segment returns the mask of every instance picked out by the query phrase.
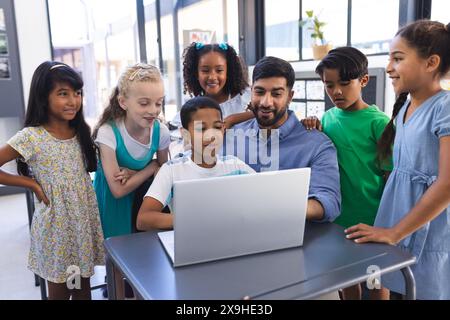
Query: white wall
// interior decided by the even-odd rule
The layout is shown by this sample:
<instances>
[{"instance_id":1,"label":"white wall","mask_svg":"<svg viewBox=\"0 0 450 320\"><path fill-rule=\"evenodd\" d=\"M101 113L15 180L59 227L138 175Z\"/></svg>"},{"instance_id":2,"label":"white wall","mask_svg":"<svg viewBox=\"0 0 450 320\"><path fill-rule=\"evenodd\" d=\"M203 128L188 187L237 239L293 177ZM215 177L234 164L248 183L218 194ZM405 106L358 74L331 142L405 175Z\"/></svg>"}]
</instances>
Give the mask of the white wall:
<instances>
[{"instance_id":1,"label":"white wall","mask_svg":"<svg viewBox=\"0 0 450 320\"><path fill-rule=\"evenodd\" d=\"M25 102L26 107L28 98L32 75L37 66L44 61L51 60L51 45L46 4L46 0L14 0L14 4L18 41L23 87Z\"/></svg>"}]
</instances>

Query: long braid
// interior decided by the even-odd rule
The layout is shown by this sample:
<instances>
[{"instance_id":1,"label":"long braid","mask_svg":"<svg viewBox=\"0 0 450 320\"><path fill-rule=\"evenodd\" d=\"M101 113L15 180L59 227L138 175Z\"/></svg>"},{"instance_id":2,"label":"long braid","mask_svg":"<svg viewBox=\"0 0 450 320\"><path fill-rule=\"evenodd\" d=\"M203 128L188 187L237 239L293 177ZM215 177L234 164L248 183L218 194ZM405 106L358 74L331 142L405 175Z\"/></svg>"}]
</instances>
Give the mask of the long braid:
<instances>
[{"instance_id":1,"label":"long braid","mask_svg":"<svg viewBox=\"0 0 450 320\"><path fill-rule=\"evenodd\" d=\"M392 155L392 146L394 141L395 135L395 131L394 122L400 110L405 103L407 99L409 93L405 92L400 94L397 98L395 103L393 107L393 111L391 119L385 128L382 135L377 143L377 152L379 161L382 162L387 159Z\"/></svg>"}]
</instances>

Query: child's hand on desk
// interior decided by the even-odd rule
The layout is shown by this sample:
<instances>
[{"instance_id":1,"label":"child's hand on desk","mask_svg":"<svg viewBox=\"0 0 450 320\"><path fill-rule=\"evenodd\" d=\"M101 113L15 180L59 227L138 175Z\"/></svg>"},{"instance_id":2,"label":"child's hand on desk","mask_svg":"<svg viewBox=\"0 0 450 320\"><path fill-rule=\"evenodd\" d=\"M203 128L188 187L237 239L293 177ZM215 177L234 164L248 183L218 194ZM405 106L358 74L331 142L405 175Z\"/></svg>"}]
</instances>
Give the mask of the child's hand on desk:
<instances>
[{"instance_id":1,"label":"child's hand on desk","mask_svg":"<svg viewBox=\"0 0 450 320\"><path fill-rule=\"evenodd\" d=\"M42 188L39 184L40 183L35 182L35 184L32 189L32 190L35 194L39 202L44 202L44 204L48 206L50 203L44 192Z\"/></svg>"},{"instance_id":2,"label":"child's hand on desk","mask_svg":"<svg viewBox=\"0 0 450 320\"><path fill-rule=\"evenodd\" d=\"M119 172L117 172L114 176L115 181L120 181L120 182L122 185L126 183L133 175L137 173L138 172L127 168L122 167Z\"/></svg>"},{"instance_id":3,"label":"child's hand on desk","mask_svg":"<svg viewBox=\"0 0 450 320\"><path fill-rule=\"evenodd\" d=\"M354 242L359 243L376 242L381 243L385 243L391 245L395 245L401 240L392 228L384 228L374 227L364 224L360 223L345 230L347 240L348 239L355 239Z\"/></svg>"}]
</instances>

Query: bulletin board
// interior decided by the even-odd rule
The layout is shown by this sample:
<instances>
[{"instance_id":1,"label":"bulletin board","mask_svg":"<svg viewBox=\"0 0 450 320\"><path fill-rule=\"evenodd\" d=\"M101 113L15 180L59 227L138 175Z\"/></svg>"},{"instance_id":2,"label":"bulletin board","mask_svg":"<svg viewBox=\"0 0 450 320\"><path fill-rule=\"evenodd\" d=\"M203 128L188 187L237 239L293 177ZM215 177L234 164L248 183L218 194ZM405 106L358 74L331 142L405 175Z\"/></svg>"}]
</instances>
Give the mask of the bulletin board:
<instances>
[{"instance_id":1,"label":"bulletin board","mask_svg":"<svg viewBox=\"0 0 450 320\"><path fill-rule=\"evenodd\" d=\"M288 109L293 110L299 119L311 116L315 116L321 119L324 113L329 109L333 107L333 104L326 93L324 84L316 73L312 72L296 72L296 80L293 87L294 93L294 97ZM370 104L375 104L382 110L384 110L385 84L385 68L373 68L369 70L369 81L367 86L363 89L362 94L364 101Z\"/></svg>"}]
</instances>

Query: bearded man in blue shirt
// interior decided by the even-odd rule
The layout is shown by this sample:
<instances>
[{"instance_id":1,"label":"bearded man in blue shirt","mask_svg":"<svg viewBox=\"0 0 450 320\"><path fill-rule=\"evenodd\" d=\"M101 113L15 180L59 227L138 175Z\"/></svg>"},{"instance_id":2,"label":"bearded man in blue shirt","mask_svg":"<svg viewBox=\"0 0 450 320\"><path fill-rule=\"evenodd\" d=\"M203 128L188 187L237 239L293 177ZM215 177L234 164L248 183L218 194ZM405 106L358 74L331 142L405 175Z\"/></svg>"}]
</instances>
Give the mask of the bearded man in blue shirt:
<instances>
[{"instance_id":1,"label":"bearded man in blue shirt","mask_svg":"<svg viewBox=\"0 0 450 320\"><path fill-rule=\"evenodd\" d=\"M252 78L252 92L250 108L254 114L255 118L239 124L227 131L223 154L234 154L258 172L310 167L311 175L307 213L307 219L321 222L332 221L340 214L340 203L341 199L339 173L336 150L330 139L324 134L316 130L308 131L299 121L293 112L288 108L294 94L293 87L295 80L295 73L291 65L286 61L273 57L265 57L258 61L254 68ZM296 186L285 186L290 189Z\"/></svg>"}]
</instances>

